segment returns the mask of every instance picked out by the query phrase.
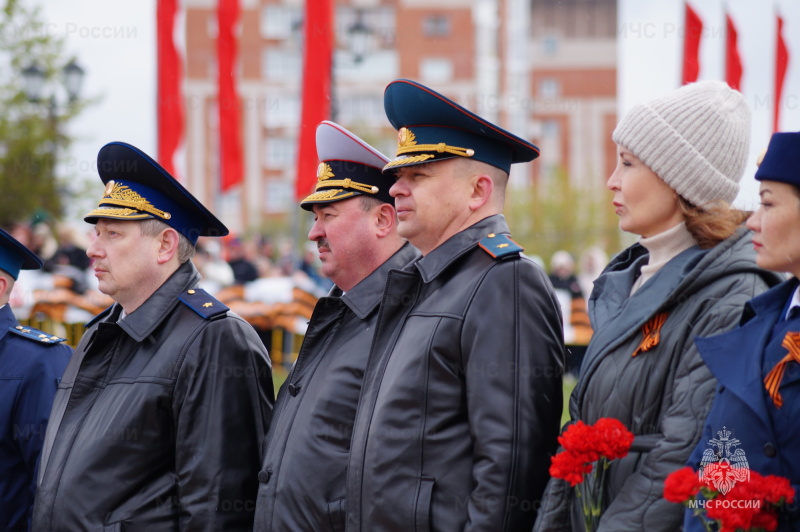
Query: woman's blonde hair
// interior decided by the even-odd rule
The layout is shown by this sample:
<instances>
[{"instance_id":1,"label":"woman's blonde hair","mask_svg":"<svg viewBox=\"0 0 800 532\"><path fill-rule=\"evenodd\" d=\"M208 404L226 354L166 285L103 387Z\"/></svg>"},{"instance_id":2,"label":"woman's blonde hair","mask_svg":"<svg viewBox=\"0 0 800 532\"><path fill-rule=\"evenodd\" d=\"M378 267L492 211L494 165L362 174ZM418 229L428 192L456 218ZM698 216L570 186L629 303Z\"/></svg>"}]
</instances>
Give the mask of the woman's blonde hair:
<instances>
[{"instance_id":1,"label":"woman's blonde hair","mask_svg":"<svg viewBox=\"0 0 800 532\"><path fill-rule=\"evenodd\" d=\"M687 229L701 249L709 249L732 236L738 227L747 220L751 212L733 208L726 202L722 200L715 201L700 207L696 206L679 196L679 204L686 223Z\"/></svg>"}]
</instances>

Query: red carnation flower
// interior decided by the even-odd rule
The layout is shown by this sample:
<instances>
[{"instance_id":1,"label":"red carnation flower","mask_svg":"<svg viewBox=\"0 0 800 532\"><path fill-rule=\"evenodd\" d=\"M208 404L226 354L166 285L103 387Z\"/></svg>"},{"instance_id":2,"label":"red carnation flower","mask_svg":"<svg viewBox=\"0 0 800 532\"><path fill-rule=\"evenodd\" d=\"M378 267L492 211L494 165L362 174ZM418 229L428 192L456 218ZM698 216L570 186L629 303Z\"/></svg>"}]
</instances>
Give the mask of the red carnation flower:
<instances>
[{"instance_id":1,"label":"red carnation flower","mask_svg":"<svg viewBox=\"0 0 800 532\"><path fill-rule=\"evenodd\" d=\"M595 433L595 438L599 445L601 455L610 460L621 458L627 455L630 448L634 440L634 436L619 420L612 418L601 418L593 425Z\"/></svg>"},{"instance_id":2,"label":"red carnation flower","mask_svg":"<svg viewBox=\"0 0 800 532\"><path fill-rule=\"evenodd\" d=\"M626 456L634 438L633 434L628 431L620 421L608 418L601 418L591 427L580 420L570 425L557 440L564 450L553 457L550 469L551 476L565 480L576 489L578 497L583 501L584 527L587 532L596 530L603 507L602 499L605 474L611 460Z\"/></svg>"},{"instance_id":3,"label":"red carnation flower","mask_svg":"<svg viewBox=\"0 0 800 532\"><path fill-rule=\"evenodd\" d=\"M670 502L681 503L696 497L702 485L696 472L692 468L687 466L668 475L664 484L664 498Z\"/></svg>"},{"instance_id":4,"label":"red carnation flower","mask_svg":"<svg viewBox=\"0 0 800 532\"><path fill-rule=\"evenodd\" d=\"M764 497L767 502L773 504L794 503L795 491L792 487L789 479L774 475L770 475L764 478ZM751 470L751 477L753 473Z\"/></svg>"},{"instance_id":5,"label":"red carnation flower","mask_svg":"<svg viewBox=\"0 0 800 532\"><path fill-rule=\"evenodd\" d=\"M585 462L594 462L600 458L600 451L597 447L595 432L592 426L586 425L583 421L579 421L569 426L558 439L559 443L565 451L569 451L576 456L583 457Z\"/></svg>"},{"instance_id":6,"label":"red carnation flower","mask_svg":"<svg viewBox=\"0 0 800 532\"><path fill-rule=\"evenodd\" d=\"M593 467L591 463L586 463L583 458L569 451L565 451L553 456L550 471L551 476L562 479L570 483L572 487L584 481L584 475L591 473Z\"/></svg>"},{"instance_id":7,"label":"red carnation flower","mask_svg":"<svg viewBox=\"0 0 800 532\"><path fill-rule=\"evenodd\" d=\"M702 520L706 529L722 532L773 531L778 528L778 512L786 503L794 500L795 492L787 478L775 476L765 477L754 471L749 472L749 480L738 482L724 495L708 483L701 483L691 468L686 467L669 475L665 481L664 498L671 502L682 503L695 509L695 515ZM697 511L697 506L690 506L690 501L695 500L700 492L706 501L701 511Z\"/></svg>"}]
</instances>

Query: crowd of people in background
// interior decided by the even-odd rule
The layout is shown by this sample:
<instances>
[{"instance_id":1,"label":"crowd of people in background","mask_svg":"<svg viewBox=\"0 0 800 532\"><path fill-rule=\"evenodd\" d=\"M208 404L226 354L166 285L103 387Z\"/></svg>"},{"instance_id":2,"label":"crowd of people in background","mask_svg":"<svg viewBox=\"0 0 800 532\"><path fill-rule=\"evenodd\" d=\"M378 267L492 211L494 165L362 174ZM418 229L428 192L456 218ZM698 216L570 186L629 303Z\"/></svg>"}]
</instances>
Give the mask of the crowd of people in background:
<instances>
[{"instance_id":1,"label":"crowd of people in background","mask_svg":"<svg viewBox=\"0 0 800 532\"><path fill-rule=\"evenodd\" d=\"M216 295L237 306L236 310L256 325L261 323L270 306L291 303L294 291L300 290L315 298L323 297L334 284L321 274L316 242L307 242L298 248L291 237L283 235L272 236L257 234L252 236L231 236L221 239L199 238L193 262L203 277L199 285L210 293ZM43 270L22 271L12 294L10 303L17 319L52 318L65 323L84 323L111 304L112 300L97 290L96 281L86 249L95 236L92 227L65 222L55 224L44 222L33 223L17 222L10 233L44 259ZM567 250L558 250L547 260L533 252L527 255L548 272L562 310L565 343L576 346L586 346L591 338L592 331L586 311L593 281L599 276L608 261L608 254L598 246L592 246L580 252L577 259ZM292 332L304 333L304 324L302 320L288 324Z\"/></svg>"},{"instance_id":2,"label":"crowd of people in background","mask_svg":"<svg viewBox=\"0 0 800 532\"><path fill-rule=\"evenodd\" d=\"M18 319L47 318L66 323L85 323L112 303L111 299L97 290L97 283L86 250L94 237L94 230L87 224L39 222L35 223L17 222L9 233L44 259L44 267L40 270L22 271L11 296L10 304ZM258 235L251 237L232 236L221 239L202 238L198 241L196 255L192 260L203 276L201 286L211 294L225 294L225 290L235 286L242 289L237 297L244 303L250 302L271 305L291 302L293 297L292 289L299 289L317 298L327 293L333 284L320 274L316 246L313 242L304 245L300 254L290 237L273 237Z\"/></svg>"}]
</instances>

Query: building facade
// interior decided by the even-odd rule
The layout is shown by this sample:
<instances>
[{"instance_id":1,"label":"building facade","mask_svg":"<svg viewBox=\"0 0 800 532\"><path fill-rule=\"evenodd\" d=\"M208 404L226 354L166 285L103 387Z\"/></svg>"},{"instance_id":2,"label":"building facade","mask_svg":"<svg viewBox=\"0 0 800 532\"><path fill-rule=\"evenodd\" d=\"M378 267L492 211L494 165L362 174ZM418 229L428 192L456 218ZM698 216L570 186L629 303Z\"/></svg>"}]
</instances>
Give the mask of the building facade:
<instances>
[{"instance_id":1,"label":"building facade","mask_svg":"<svg viewBox=\"0 0 800 532\"><path fill-rule=\"evenodd\" d=\"M539 162L513 170L512 186L531 187L555 172L566 172L574 183L592 190L602 186L614 165L614 148L609 137L616 121L616 0L334 0L335 48L333 63L332 118L391 156L395 147L395 134L383 112L383 88L395 78L418 80L517 134L533 141L543 150ZM227 225L237 233L259 228L271 220L285 220L295 212L294 187L302 86L303 6L302 0L241 0L239 80L245 182L222 195L219 188L219 133L216 102L216 0L184 0L182 27L184 31L186 124L183 179L203 203L213 205Z\"/></svg>"}]
</instances>

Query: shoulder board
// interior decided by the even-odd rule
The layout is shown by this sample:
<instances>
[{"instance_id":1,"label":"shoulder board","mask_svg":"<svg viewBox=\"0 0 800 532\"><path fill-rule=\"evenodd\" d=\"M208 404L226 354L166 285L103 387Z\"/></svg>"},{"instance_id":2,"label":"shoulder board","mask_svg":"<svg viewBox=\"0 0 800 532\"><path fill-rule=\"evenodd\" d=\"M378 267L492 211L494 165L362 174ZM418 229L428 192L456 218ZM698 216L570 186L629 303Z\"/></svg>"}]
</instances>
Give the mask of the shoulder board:
<instances>
[{"instance_id":1,"label":"shoulder board","mask_svg":"<svg viewBox=\"0 0 800 532\"><path fill-rule=\"evenodd\" d=\"M228 307L209 294L205 290L198 288L185 291L179 296L179 300L185 304L202 317L206 319L210 319L225 313L230 309Z\"/></svg>"},{"instance_id":2,"label":"shoulder board","mask_svg":"<svg viewBox=\"0 0 800 532\"><path fill-rule=\"evenodd\" d=\"M45 344L57 344L66 340L67 339L48 334L40 330L30 327L19 325L15 326L9 327L9 331L29 340Z\"/></svg>"},{"instance_id":3,"label":"shoulder board","mask_svg":"<svg viewBox=\"0 0 800 532\"><path fill-rule=\"evenodd\" d=\"M515 242L507 235L501 234L490 233L478 242L478 246L492 257L496 259L502 258L514 254L519 255L524 249Z\"/></svg>"}]
</instances>

